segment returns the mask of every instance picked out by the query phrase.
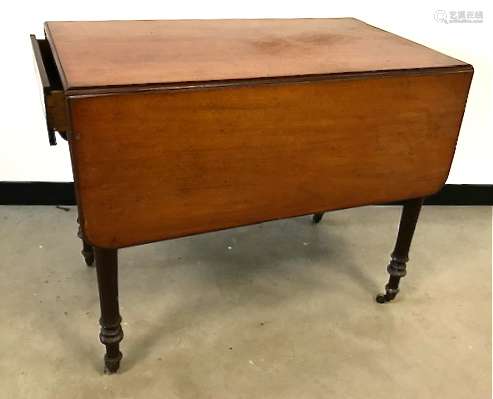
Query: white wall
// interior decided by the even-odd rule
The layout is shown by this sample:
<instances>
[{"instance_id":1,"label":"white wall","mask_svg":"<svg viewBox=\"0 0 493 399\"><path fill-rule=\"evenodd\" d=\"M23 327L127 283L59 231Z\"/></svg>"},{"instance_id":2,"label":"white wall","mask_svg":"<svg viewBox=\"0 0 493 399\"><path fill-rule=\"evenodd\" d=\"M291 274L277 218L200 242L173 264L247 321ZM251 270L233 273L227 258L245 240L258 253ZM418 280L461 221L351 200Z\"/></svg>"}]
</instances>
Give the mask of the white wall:
<instances>
[{"instance_id":1,"label":"white wall","mask_svg":"<svg viewBox=\"0 0 493 399\"><path fill-rule=\"evenodd\" d=\"M43 22L49 20L154 19L202 18L325 17L352 16L438 50L474 65L475 73L455 158L448 183L461 184L493 184L492 93L492 24L489 19L492 8L487 1L428 1L421 4L414 2L355 1L347 0L342 2L320 1L283 1L251 0L242 2L213 0L201 1L101 1L51 1L3 2L1 8L0 40L2 59L0 65L1 88L0 103L0 181L72 181L69 155L66 143L59 138L59 146L50 147L48 143L43 112L39 98L38 84L29 39L29 32L42 36ZM434 12L438 9L450 11L470 10L483 12L484 22L480 24L444 24L434 21Z\"/></svg>"}]
</instances>

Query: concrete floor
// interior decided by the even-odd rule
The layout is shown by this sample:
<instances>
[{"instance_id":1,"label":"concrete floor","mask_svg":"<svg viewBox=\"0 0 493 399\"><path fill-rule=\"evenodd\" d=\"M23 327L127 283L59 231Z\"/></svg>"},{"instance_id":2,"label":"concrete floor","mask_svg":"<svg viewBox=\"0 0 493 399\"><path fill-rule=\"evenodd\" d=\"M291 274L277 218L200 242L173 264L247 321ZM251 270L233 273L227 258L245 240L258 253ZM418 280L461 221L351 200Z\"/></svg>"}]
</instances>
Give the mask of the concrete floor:
<instances>
[{"instance_id":1,"label":"concrete floor","mask_svg":"<svg viewBox=\"0 0 493 399\"><path fill-rule=\"evenodd\" d=\"M407 276L402 283L402 292L394 303L383 305L374 303L374 294L381 291L387 278L385 268L393 245L400 211L399 207L368 207L329 213L319 225L312 225L308 216L120 250L120 299L125 337L122 343L124 357L119 375L102 375L103 346L98 342L98 301L95 270L84 266L76 233L76 212L72 207L68 212L52 207L10 207L0 207L0 322L0 398L269 398L491 398L491 207L424 207L414 241Z\"/></svg>"}]
</instances>

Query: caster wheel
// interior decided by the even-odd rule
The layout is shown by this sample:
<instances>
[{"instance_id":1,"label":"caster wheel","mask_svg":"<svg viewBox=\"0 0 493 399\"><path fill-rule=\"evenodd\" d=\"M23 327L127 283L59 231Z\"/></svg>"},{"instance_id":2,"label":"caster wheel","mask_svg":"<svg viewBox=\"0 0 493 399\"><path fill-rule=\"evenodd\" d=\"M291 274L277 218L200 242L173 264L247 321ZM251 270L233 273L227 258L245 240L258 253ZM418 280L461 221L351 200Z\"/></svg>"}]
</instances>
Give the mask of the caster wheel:
<instances>
[{"instance_id":1,"label":"caster wheel","mask_svg":"<svg viewBox=\"0 0 493 399\"><path fill-rule=\"evenodd\" d=\"M110 375L111 374L115 374L119 368L119 362L117 363L113 363L110 365L106 364L104 368L104 374Z\"/></svg>"},{"instance_id":2,"label":"caster wheel","mask_svg":"<svg viewBox=\"0 0 493 399\"><path fill-rule=\"evenodd\" d=\"M117 356L113 358L109 358L106 354L104 360L105 365L104 370L104 374L112 374L116 373L120 366L120 362L122 358L122 353L118 352Z\"/></svg>"},{"instance_id":3,"label":"caster wheel","mask_svg":"<svg viewBox=\"0 0 493 399\"><path fill-rule=\"evenodd\" d=\"M382 304L387 302L387 299L385 294L378 294L376 297L376 302Z\"/></svg>"},{"instance_id":4,"label":"caster wheel","mask_svg":"<svg viewBox=\"0 0 493 399\"><path fill-rule=\"evenodd\" d=\"M397 293L391 293L387 292L386 294L378 294L376 297L376 302L381 304L386 303L391 301L396 297Z\"/></svg>"}]
</instances>

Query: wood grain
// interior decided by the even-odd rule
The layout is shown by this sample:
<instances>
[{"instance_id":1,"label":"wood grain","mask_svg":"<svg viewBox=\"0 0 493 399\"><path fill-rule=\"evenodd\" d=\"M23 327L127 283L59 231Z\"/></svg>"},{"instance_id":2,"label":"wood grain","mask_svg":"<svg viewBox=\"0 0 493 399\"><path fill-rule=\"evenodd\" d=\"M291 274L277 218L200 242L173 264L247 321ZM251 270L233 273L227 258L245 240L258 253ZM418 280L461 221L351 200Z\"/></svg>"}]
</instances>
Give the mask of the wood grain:
<instances>
[{"instance_id":1,"label":"wood grain","mask_svg":"<svg viewBox=\"0 0 493 399\"><path fill-rule=\"evenodd\" d=\"M45 27L47 37L57 59L65 91L80 88L159 84L178 82L193 82L291 76L297 76L423 68L434 68L467 65L460 61L352 18L316 19L218 20L116 21L72 22L48 22Z\"/></svg>"},{"instance_id":2,"label":"wood grain","mask_svg":"<svg viewBox=\"0 0 493 399\"><path fill-rule=\"evenodd\" d=\"M221 88L77 97L69 98L73 131L70 140L79 205L83 215L82 229L87 240L97 247L115 248L281 218L367 204L425 196L436 192L444 183L450 168L472 73L468 71L425 76L396 76Z\"/></svg>"}]
</instances>

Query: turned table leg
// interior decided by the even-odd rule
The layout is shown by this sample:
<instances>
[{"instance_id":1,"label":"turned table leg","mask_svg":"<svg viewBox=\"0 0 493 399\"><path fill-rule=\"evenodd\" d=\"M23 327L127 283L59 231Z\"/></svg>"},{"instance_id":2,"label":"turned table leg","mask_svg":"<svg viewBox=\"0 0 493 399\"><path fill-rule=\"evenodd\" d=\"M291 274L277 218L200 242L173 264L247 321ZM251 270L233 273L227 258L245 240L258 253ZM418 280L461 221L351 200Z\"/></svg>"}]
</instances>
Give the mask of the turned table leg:
<instances>
[{"instance_id":1,"label":"turned table leg","mask_svg":"<svg viewBox=\"0 0 493 399\"><path fill-rule=\"evenodd\" d=\"M92 266L94 261L94 249L90 244L85 241L82 235L82 230L81 232L79 217L77 220L78 224L79 222L78 233L78 237L82 240L83 246L81 253L83 255L85 262L87 266Z\"/></svg>"},{"instance_id":2,"label":"turned table leg","mask_svg":"<svg viewBox=\"0 0 493 399\"><path fill-rule=\"evenodd\" d=\"M316 213L314 214L312 219L313 223L317 224L318 223L322 220L324 213L325 212L319 212L321 213Z\"/></svg>"},{"instance_id":3,"label":"turned table leg","mask_svg":"<svg viewBox=\"0 0 493 399\"><path fill-rule=\"evenodd\" d=\"M395 247L391 255L391 261L387 268L387 270L390 275L389 280L385 288L385 294L378 294L375 300L379 303L384 303L393 300L399 292L399 285L400 279L406 275L406 264L409 259L408 256L411 243L418 218L423 201L423 197L405 201L403 208Z\"/></svg>"},{"instance_id":4,"label":"turned table leg","mask_svg":"<svg viewBox=\"0 0 493 399\"><path fill-rule=\"evenodd\" d=\"M123 332L121 326L121 317L119 311L118 296L117 249L106 249L95 247L95 255L99 294L101 311L100 326L101 324L100 340L106 347L106 354L104 358L105 366L105 373L112 373L117 371L119 367L122 354L119 349L119 343L123 338Z\"/></svg>"}]
</instances>

